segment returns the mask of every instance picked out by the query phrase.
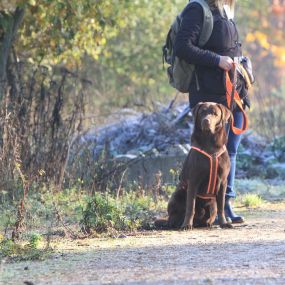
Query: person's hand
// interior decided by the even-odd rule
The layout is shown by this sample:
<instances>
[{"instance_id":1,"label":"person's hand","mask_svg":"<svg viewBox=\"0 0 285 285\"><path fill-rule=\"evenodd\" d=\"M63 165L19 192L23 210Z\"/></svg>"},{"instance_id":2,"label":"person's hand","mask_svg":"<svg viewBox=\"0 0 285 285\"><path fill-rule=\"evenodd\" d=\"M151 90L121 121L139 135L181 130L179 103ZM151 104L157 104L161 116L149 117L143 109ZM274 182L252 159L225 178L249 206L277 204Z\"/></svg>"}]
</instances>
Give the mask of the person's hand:
<instances>
[{"instance_id":1,"label":"person's hand","mask_svg":"<svg viewBox=\"0 0 285 285\"><path fill-rule=\"evenodd\" d=\"M226 71L228 71L233 67L233 63L234 63L232 59L233 58L231 58L228 56L220 56L219 67Z\"/></svg>"}]
</instances>

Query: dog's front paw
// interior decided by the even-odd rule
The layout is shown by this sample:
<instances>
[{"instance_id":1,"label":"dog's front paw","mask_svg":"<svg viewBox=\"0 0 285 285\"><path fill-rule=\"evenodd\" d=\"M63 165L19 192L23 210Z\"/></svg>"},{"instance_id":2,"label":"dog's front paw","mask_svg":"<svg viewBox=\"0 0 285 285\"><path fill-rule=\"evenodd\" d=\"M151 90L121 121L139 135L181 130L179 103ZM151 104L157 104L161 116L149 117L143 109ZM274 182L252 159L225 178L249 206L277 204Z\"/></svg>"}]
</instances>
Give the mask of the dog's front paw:
<instances>
[{"instance_id":1,"label":"dog's front paw","mask_svg":"<svg viewBox=\"0 0 285 285\"><path fill-rule=\"evenodd\" d=\"M187 231L188 230L193 230L193 225L191 224L184 224L181 226L181 230Z\"/></svg>"},{"instance_id":2,"label":"dog's front paw","mask_svg":"<svg viewBox=\"0 0 285 285\"><path fill-rule=\"evenodd\" d=\"M233 227L233 225L229 223L223 223L225 224L220 224L220 227L223 229L232 229Z\"/></svg>"},{"instance_id":3,"label":"dog's front paw","mask_svg":"<svg viewBox=\"0 0 285 285\"><path fill-rule=\"evenodd\" d=\"M213 224L211 223L207 223L206 226L208 230L211 230L213 228Z\"/></svg>"}]
</instances>

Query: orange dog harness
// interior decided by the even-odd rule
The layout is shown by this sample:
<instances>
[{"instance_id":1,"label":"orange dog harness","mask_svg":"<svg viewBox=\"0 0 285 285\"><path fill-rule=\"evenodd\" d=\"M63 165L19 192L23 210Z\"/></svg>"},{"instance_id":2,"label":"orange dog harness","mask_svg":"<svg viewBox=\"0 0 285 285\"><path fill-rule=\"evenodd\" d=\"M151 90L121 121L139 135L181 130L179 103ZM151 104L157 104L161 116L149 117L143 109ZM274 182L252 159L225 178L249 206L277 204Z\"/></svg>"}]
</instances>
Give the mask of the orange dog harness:
<instances>
[{"instance_id":1,"label":"orange dog harness","mask_svg":"<svg viewBox=\"0 0 285 285\"><path fill-rule=\"evenodd\" d=\"M209 181L207 191L206 193L199 193L199 190L197 195L199 198L206 199L213 199L216 197L218 190L216 186L217 182L218 166L219 158L226 150L226 146L224 145L222 149L218 152L213 154L209 154L206 152L196 147L193 146L190 148L204 155L209 158L210 164L210 168Z\"/></svg>"}]
</instances>

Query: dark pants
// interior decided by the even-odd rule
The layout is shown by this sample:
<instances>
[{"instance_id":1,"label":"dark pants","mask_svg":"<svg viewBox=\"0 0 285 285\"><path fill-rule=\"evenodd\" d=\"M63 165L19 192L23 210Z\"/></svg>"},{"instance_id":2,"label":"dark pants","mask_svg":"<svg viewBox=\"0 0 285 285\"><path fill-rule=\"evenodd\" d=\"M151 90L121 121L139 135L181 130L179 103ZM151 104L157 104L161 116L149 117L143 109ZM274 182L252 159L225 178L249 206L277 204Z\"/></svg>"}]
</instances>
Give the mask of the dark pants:
<instances>
[{"instance_id":1,"label":"dark pants","mask_svg":"<svg viewBox=\"0 0 285 285\"><path fill-rule=\"evenodd\" d=\"M228 184L226 192L226 198L235 198L236 194L234 190L234 184L236 168L236 160L237 152L239 145L241 141L242 135L236 135L231 131L230 130L228 139L227 148L230 157L231 165L230 172L228 178ZM242 128L243 118L242 112L238 111L234 111L234 125L239 128Z\"/></svg>"}]
</instances>

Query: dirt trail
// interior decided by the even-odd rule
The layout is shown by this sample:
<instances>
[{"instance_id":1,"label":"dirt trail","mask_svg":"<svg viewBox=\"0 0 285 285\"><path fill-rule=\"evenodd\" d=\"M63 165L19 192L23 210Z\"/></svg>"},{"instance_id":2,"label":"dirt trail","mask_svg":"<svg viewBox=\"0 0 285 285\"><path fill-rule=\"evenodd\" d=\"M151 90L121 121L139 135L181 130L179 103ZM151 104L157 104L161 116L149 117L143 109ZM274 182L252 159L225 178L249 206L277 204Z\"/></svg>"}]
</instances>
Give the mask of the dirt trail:
<instances>
[{"instance_id":1,"label":"dirt trail","mask_svg":"<svg viewBox=\"0 0 285 285\"><path fill-rule=\"evenodd\" d=\"M245 212L247 223L236 227L232 230L222 230L216 227L211 230L200 229L189 232L176 232L172 231L160 232L153 232L146 235L141 234L136 236L109 240L99 239L77 241L64 241L58 245L59 253L44 261L30 262L24 262L13 264L2 264L0 284L11 284L16 285L21 284L25 281L29 281L36 285L41 284L75 285L117 284L142 284L153 285L164 284L264 284L285 284L285 202L274 206L274 210L264 208L260 210L249 211Z\"/></svg>"}]
</instances>

